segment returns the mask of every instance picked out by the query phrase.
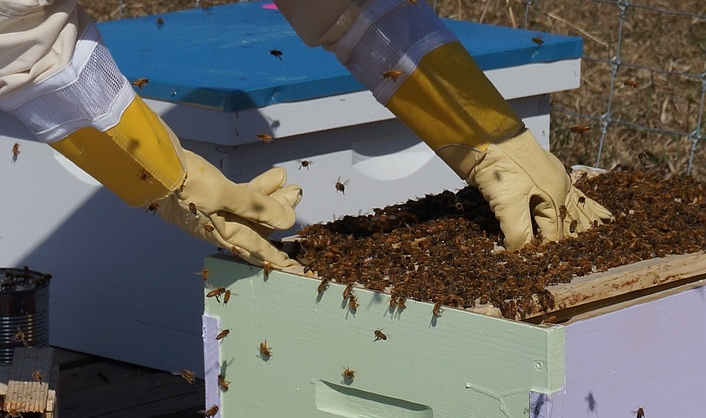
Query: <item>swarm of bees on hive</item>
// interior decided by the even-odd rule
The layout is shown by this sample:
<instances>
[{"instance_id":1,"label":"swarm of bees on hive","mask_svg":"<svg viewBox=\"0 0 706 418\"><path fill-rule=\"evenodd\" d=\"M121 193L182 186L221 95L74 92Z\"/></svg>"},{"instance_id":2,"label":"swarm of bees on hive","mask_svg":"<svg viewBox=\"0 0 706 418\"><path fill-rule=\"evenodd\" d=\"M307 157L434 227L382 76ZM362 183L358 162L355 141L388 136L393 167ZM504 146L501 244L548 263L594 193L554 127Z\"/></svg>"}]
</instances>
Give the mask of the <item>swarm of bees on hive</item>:
<instances>
[{"instance_id":1,"label":"swarm of bees on hive","mask_svg":"<svg viewBox=\"0 0 706 418\"><path fill-rule=\"evenodd\" d=\"M661 178L636 171L620 171L589 178L583 175L575 184L590 197L607 207L616 218L615 223L597 226L572 238L553 243L529 245L518 251L497 251L503 238L498 223L488 205L476 189L468 187L456 192L446 191L396 205L375 209L368 215L343 217L330 223L309 225L299 230L295 258L322 280L319 292L325 291L329 283L356 284L372 290L390 294L391 308L404 308L405 298L434 303L434 317L441 316L443 306L464 309L490 303L499 308L506 318L523 318L538 308L546 310L554 307L554 301L546 286L569 282L572 278L643 260L674 254L694 253L706 249L706 189L689 177ZM570 229L576 229L577 220L571 220ZM350 308L357 307L355 298Z\"/></svg>"}]
</instances>

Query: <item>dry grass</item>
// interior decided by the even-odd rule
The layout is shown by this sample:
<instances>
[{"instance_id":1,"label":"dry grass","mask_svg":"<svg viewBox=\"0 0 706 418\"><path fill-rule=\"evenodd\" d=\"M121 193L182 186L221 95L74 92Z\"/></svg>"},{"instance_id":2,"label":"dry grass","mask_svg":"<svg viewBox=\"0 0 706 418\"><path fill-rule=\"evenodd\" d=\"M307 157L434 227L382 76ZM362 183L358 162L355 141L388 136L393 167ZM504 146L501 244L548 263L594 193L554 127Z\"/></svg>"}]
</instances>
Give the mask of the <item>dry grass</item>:
<instances>
[{"instance_id":1,"label":"dry grass","mask_svg":"<svg viewBox=\"0 0 706 418\"><path fill-rule=\"evenodd\" d=\"M643 129L621 124L611 124L607 129L600 166L611 169L634 167L666 176L686 173L692 141L688 137L654 132L654 131L693 132L697 127L703 82L699 78L682 76L677 73L703 74L706 70L706 20L688 15L706 15L706 5L700 0L671 1L667 0L641 0L630 7L624 20L620 53L622 65L616 73L612 106L612 119L647 128ZM552 132L551 149L568 165L581 164L592 165L596 162L601 134L600 118L608 109L612 67L608 61L617 55L620 10L616 4L582 0L534 0L528 16L528 28L553 33L581 36L584 40L584 56L594 58L584 60L582 71L582 86L578 89L553 95ZM444 16L515 27L523 27L526 6L519 0L443 0L436 3L440 14ZM698 143L691 174L700 181L706 181L706 145ZM569 128L576 125L590 125L592 129L582 134L572 133ZM563 109L575 114L589 115L590 118L575 117L555 109ZM672 12L685 12L687 15L674 15L648 8L657 8ZM706 131L706 119L702 111L701 129ZM655 72L645 68L660 70Z\"/></svg>"},{"instance_id":2,"label":"dry grass","mask_svg":"<svg viewBox=\"0 0 706 418\"><path fill-rule=\"evenodd\" d=\"M680 74L703 74L706 70L706 19L694 17L706 15L706 6L702 0L641 0L636 3L627 9L620 46L622 65L616 75L612 105L612 120L628 123L611 123L607 128L599 166L611 169L634 167L666 177L686 173L692 142L688 136L661 133L656 131L687 133L697 130L703 83L698 77L688 77ZM608 61L615 56L618 45L620 10L615 4L590 0L534 0L528 16L528 29L583 37L585 58L582 70L582 86L578 89L553 95L551 148L568 165L580 164L594 165L597 159L602 128L600 118L608 109L612 67ZM440 16L522 28L525 18L525 4L520 0L439 0L435 3ZM80 4L98 21L161 13L195 6L192 0L84 0ZM706 181L706 145L698 143L691 174L699 181ZM589 125L593 129L581 134L571 132L569 128L576 125ZM200 6L238 2L202 0ZM686 12L683 16L648 9L657 8L672 12ZM701 129L706 131L706 115L701 114Z\"/></svg>"}]
</instances>

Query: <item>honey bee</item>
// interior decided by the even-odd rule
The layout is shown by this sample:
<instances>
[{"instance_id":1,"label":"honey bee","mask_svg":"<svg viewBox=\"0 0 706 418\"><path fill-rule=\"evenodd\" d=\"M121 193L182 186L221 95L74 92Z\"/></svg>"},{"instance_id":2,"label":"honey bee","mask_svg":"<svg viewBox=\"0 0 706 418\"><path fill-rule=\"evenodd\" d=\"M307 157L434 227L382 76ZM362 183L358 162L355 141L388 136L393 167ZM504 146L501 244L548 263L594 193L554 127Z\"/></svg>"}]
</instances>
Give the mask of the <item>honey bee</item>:
<instances>
[{"instance_id":1,"label":"honey bee","mask_svg":"<svg viewBox=\"0 0 706 418\"><path fill-rule=\"evenodd\" d=\"M317 292L320 294L327 290L329 286L329 279L323 278L317 288Z\"/></svg>"},{"instance_id":2,"label":"honey bee","mask_svg":"<svg viewBox=\"0 0 706 418\"><path fill-rule=\"evenodd\" d=\"M230 330L228 329L223 329L225 330L221 330L217 335L215 339L217 340L221 340L225 338L229 334Z\"/></svg>"},{"instance_id":3,"label":"honey bee","mask_svg":"<svg viewBox=\"0 0 706 418\"><path fill-rule=\"evenodd\" d=\"M279 60L283 60L282 59L283 52L281 50L273 49L271 51L270 49L270 54L279 59Z\"/></svg>"},{"instance_id":4,"label":"honey bee","mask_svg":"<svg viewBox=\"0 0 706 418\"><path fill-rule=\"evenodd\" d=\"M578 204L580 204L584 206L585 206L586 198L585 196L579 196L578 199Z\"/></svg>"},{"instance_id":5,"label":"honey bee","mask_svg":"<svg viewBox=\"0 0 706 418\"><path fill-rule=\"evenodd\" d=\"M415 4L415 5L417 4L417 0L409 0L407 1L411 4Z\"/></svg>"},{"instance_id":6,"label":"honey bee","mask_svg":"<svg viewBox=\"0 0 706 418\"><path fill-rule=\"evenodd\" d=\"M313 164L313 161L309 160L301 160L299 161L300 165L298 169L300 169L303 167L307 169L307 171L309 170L309 166Z\"/></svg>"},{"instance_id":7,"label":"honey bee","mask_svg":"<svg viewBox=\"0 0 706 418\"><path fill-rule=\"evenodd\" d=\"M146 212L148 211L154 213L152 214L156 213L156 212L159 207L159 203L155 201L149 204L146 210Z\"/></svg>"},{"instance_id":8,"label":"honey bee","mask_svg":"<svg viewBox=\"0 0 706 418\"><path fill-rule=\"evenodd\" d=\"M232 294L230 290L226 290L224 294L223 304L226 305L227 305L231 297L231 293Z\"/></svg>"},{"instance_id":9,"label":"honey bee","mask_svg":"<svg viewBox=\"0 0 706 418\"><path fill-rule=\"evenodd\" d=\"M386 340L387 338L387 336L383 333L381 329L377 329L374 331L375 339L374 341L382 340Z\"/></svg>"},{"instance_id":10,"label":"honey bee","mask_svg":"<svg viewBox=\"0 0 706 418\"><path fill-rule=\"evenodd\" d=\"M231 248L231 255L234 257L239 257L240 251L234 246L232 247Z\"/></svg>"},{"instance_id":11,"label":"honey bee","mask_svg":"<svg viewBox=\"0 0 706 418\"><path fill-rule=\"evenodd\" d=\"M634 79L630 79L623 82L623 86L626 87L636 88L639 86L639 82L638 81Z\"/></svg>"},{"instance_id":12,"label":"honey bee","mask_svg":"<svg viewBox=\"0 0 706 418\"><path fill-rule=\"evenodd\" d=\"M40 372L35 370L32 374L33 379L36 381L41 383L43 379L42 380L42 376Z\"/></svg>"},{"instance_id":13,"label":"honey bee","mask_svg":"<svg viewBox=\"0 0 706 418\"><path fill-rule=\"evenodd\" d=\"M204 413L204 417L211 417L215 416L218 413L219 407L215 405L204 411L201 411Z\"/></svg>"},{"instance_id":14,"label":"honey bee","mask_svg":"<svg viewBox=\"0 0 706 418\"><path fill-rule=\"evenodd\" d=\"M532 38L532 42L536 43L536 44L540 45L544 44L544 41L541 35L537 36Z\"/></svg>"},{"instance_id":15,"label":"honey bee","mask_svg":"<svg viewBox=\"0 0 706 418\"><path fill-rule=\"evenodd\" d=\"M390 309L394 309L397 305L397 297L391 294L389 302Z\"/></svg>"},{"instance_id":16,"label":"honey bee","mask_svg":"<svg viewBox=\"0 0 706 418\"><path fill-rule=\"evenodd\" d=\"M559 216L562 221L565 219L568 213L567 209L565 205L561 205L559 208Z\"/></svg>"},{"instance_id":17,"label":"honey bee","mask_svg":"<svg viewBox=\"0 0 706 418\"><path fill-rule=\"evenodd\" d=\"M394 70L390 70L383 72L383 78L386 80L396 81L399 77L405 74L406 73L402 70L398 69L392 69Z\"/></svg>"},{"instance_id":18,"label":"honey bee","mask_svg":"<svg viewBox=\"0 0 706 418\"><path fill-rule=\"evenodd\" d=\"M345 367L342 373L342 376L347 380L353 380L355 376L355 371L349 368L350 367Z\"/></svg>"},{"instance_id":19,"label":"honey bee","mask_svg":"<svg viewBox=\"0 0 706 418\"><path fill-rule=\"evenodd\" d=\"M162 17L158 17L156 20L157 27L160 29L163 27L164 23L164 19Z\"/></svg>"},{"instance_id":20,"label":"honey bee","mask_svg":"<svg viewBox=\"0 0 706 418\"><path fill-rule=\"evenodd\" d=\"M194 372L187 369L181 369L181 370L173 372L171 373L174 375L178 375L180 376L190 384L193 384L195 381L195 376Z\"/></svg>"},{"instance_id":21,"label":"honey bee","mask_svg":"<svg viewBox=\"0 0 706 418\"><path fill-rule=\"evenodd\" d=\"M207 224L203 224L203 227L207 234L212 234L212 232L216 229L211 225Z\"/></svg>"},{"instance_id":22,"label":"honey bee","mask_svg":"<svg viewBox=\"0 0 706 418\"><path fill-rule=\"evenodd\" d=\"M398 297L397 300L397 308L401 310L407 309L406 308L406 298L402 297Z\"/></svg>"},{"instance_id":23,"label":"honey bee","mask_svg":"<svg viewBox=\"0 0 706 418\"><path fill-rule=\"evenodd\" d=\"M261 141L265 143L269 143L273 141L273 136L266 133L259 133L258 135L257 133L257 138L261 140Z\"/></svg>"},{"instance_id":24,"label":"honey bee","mask_svg":"<svg viewBox=\"0 0 706 418\"><path fill-rule=\"evenodd\" d=\"M351 297L353 293L353 284L351 283L349 283L344 289L342 294L344 299L347 299Z\"/></svg>"},{"instance_id":25,"label":"honey bee","mask_svg":"<svg viewBox=\"0 0 706 418\"><path fill-rule=\"evenodd\" d=\"M11 408L5 416L5 418L23 418L23 416L17 409L13 408Z\"/></svg>"},{"instance_id":26,"label":"honey bee","mask_svg":"<svg viewBox=\"0 0 706 418\"><path fill-rule=\"evenodd\" d=\"M17 328L18 332L11 337L12 342L13 341L18 341L22 343L24 347L29 347L29 344L26 338L26 334L22 331L20 327L18 326Z\"/></svg>"},{"instance_id":27,"label":"honey bee","mask_svg":"<svg viewBox=\"0 0 706 418\"><path fill-rule=\"evenodd\" d=\"M578 221L576 220L572 220L570 224L569 229L570 233L575 233L578 225Z\"/></svg>"},{"instance_id":28,"label":"honey bee","mask_svg":"<svg viewBox=\"0 0 706 418\"><path fill-rule=\"evenodd\" d=\"M137 87L141 90L143 87L149 83L149 79L147 78L140 78L131 82L131 84Z\"/></svg>"},{"instance_id":29,"label":"honey bee","mask_svg":"<svg viewBox=\"0 0 706 418\"><path fill-rule=\"evenodd\" d=\"M218 375L218 384L221 390L226 391L228 391L229 387L230 381L226 381L224 375Z\"/></svg>"},{"instance_id":30,"label":"honey bee","mask_svg":"<svg viewBox=\"0 0 706 418\"><path fill-rule=\"evenodd\" d=\"M351 311L355 312L359 306L359 304L357 300L357 296L351 294L349 298L349 300L348 304Z\"/></svg>"},{"instance_id":31,"label":"honey bee","mask_svg":"<svg viewBox=\"0 0 706 418\"><path fill-rule=\"evenodd\" d=\"M441 314L443 311L441 302L437 302L434 306L432 312L434 317L441 317Z\"/></svg>"},{"instance_id":32,"label":"honey bee","mask_svg":"<svg viewBox=\"0 0 706 418\"><path fill-rule=\"evenodd\" d=\"M142 168L139 173L138 178L143 181L146 181L150 176L150 174L143 168Z\"/></svg>"},{"instance_id":33,"label":"honey bee","mask_svg":"<svg viewBox=\"0 0 706 418\"><path fill-rule=\"evenodd\" d=\"M592 129L593 128L589 125L574 125L570 127L569 126L569 130L572 132L577 133L583 133L588 131Z\"/></svg>"},{"instance_id":34,"label":"honey bee","mask_svg":"<svg viewBox=\"0 0 706 418\"><path fill-rule=\"evenodd\" d=\"M338 179L335 184L335 187L337 191L343 193L341 194L345 194L345 187L348 182L348 180L347 180L343 182L340 181L340 177L339 175Z\"/></svg>"},{"instance_id":35,"label":"honey bee","mask_svg":"<svg viewBox=\"0 0 706 418\"><path fill-rule=\"evenodd\" d=\"M199 272L195 273L196 275L200 275L203 281L207 281L209 278L209 270L208 268L204 268Z\"/></svg>"},{"instance_id":36,"label":"honey bee","mask_svg":"<svg viewBox=\"0 0 706 418\"><path fill-rule=\"evenodd\" d=\"M197 215L197 208L195 204L196 203L191 202L190 201L188 205L190 213L193 215Z\"/></svg>"},{"instance_id":37,"label":"honey bee","mask_svg":"<svg viewBox=\"0 0 706 418\"><path fill-rule=\"evenodd\" d=\"M206 293L206 297L211 297L215 298L220 304L220 295L224 294L227 290L223 287L218 287Z\"/></svg>"},{"instance_id":38,"label":"honey bee","mask_svg":"<svg viewBox=\"0 0 706 418\"><path fill-rule=\"evenodd\" d=\"M267 341L265 338L264 342L261 342L259 346L259 350L263 358L268 358L272 356L272 347L267 346Z\"/></svg>"},{"instance_id":39,"label":"honey bee","mask_svg":"<svg viewBox=\"0 0 706 418\"><path fill-rule=\"evenodd\" d=\"M14 160L16 160L20 153L20 147L19 143L14 143L13 147L12 148L12 155Z\"/></svg>"},{"instance_id":40,"label":"honey bee","mask_svg":"<svg viewBox=\"0 0 706 418\"><path fill-rule=\"evenodd\" d=\"M263 264L263 273L265 278L267 278L274 268L273 266L270 262L266 261Z\"/></svg>"},{"instance_id":41,"label":"honey bee","mask_svg":"<svg viewBox=\"0 0 706 418\"><path fill-rule=\"evenodd\" d=\"M641 407L640 407L636 410L638 411L632 411L636 413L636 418L644 418L644 409Z\"/></svg>"}]
</instances>

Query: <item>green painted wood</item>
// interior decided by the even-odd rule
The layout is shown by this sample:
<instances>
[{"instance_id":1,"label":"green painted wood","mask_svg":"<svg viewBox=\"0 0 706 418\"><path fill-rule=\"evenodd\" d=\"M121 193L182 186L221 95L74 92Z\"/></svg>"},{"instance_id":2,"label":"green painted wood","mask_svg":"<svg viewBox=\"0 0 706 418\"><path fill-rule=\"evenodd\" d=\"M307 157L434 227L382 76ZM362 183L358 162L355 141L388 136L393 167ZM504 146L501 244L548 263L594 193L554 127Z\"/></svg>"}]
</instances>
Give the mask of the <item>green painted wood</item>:
<instances>
[{"instance_id":1,"label":"green painted wood","mask_svg":"<svg viewBox=\"0 0 706 418\"><path fill-rule=\"evenodd\" d=\"M444 310L441 317L433 318L431 304L407 301L407 308L401 311L389 309L389 296L361 289L354 290L360 304L355 313L348 308L342 297L344 286L332 284L322 296L317 294L318 280L274 270L265 278L262 269L224 258L208 257L204 263L210 272L205 293L215 287L226 287L234 293L227 305L206 297L204 314L216 318L231 332L217 346L230 389L222 395L221 412L227 417L344 417L411 418L472 416L477 417L526 417L529 410L529 392L551 393L562 389L564 378L564 332L561 326L543 327L452 309ZM273 354L269 359L261 357L258 345L266 340ZM345 379L342 373L347 366L355 371L354 379ZM381 329L388 339L375 341L375 329Z\"/></svg>"}]
</instances>

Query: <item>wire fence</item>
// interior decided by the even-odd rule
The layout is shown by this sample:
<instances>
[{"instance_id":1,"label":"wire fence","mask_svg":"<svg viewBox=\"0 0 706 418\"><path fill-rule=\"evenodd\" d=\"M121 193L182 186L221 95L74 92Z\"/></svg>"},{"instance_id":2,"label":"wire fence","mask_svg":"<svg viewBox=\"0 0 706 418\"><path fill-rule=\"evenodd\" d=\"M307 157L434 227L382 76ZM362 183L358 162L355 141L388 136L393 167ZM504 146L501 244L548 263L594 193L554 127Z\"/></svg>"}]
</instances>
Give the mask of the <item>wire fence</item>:
<instances>
[{"instance_id":1,"label":"wire fence","mask_svg":"<svg viewBox=\"0 0 706 418\"><path fill-rule=\"evenodd\" d=\"M584 50L581 88L572 91L556 93L552 96L551 150L568 165L581 164L610 169L630 168L659 173L665 176L688 174L700 181L706 181L706 150L704 145L706 122L704 117L706 97L706 4L701 0L636 0L428 0L441 16L554 33L581 36L584 41ZM118 0L111 3L104 19L114 19L194 7L205 8L238 0Z\"/></svg>"},{"instance_id":2,"label":"wire fence","mask_svg":"<svg viewBox=\"0 0 706 418\"><path fill-rule=\"evenodd\" d=\"M609 58L603 58L596 56L587 56L583 59L608 65L610 69L609 89L605 112L598 114L577 113L561 106L554 106L555 111L564 113L573 117L592 120L600 123L600 137L594 166L600 166L607 135L610 129L616 125L628 127L638 131L648 132L653 134L668 135L686 139L691 143L686 170L687 174L691 174L698 145L704 140L703 118L706 95L706 67L699 72L676 71L647 65L625 58L621 52L623 44L626 40L624 28L631 11L639 9L662 14L706 22L706 15L696 12L689 12L669 9L652 5L635 3L628 0L590 0L593 2L613 5L618 22L615 38L615 54ZM652 127L637 120L623 119L617 116L613 106L618 91L619 77L622 68L628 68L647 72L653 75L674 76L695 80L698 90L698 105L695 110L695 120L690 130L686 130ZM524 0L525 6L525 16L524 24L526 28L535 0ZM634 80L623 81L623 86L638 86L640 81ZM702 62L706 64L706 54L700 57Z\"/></svg>"},{"instance_id":3,"label":"wire fence","mask_svg":"<svg viewBox=\"0 0 706 418\"><path fill-rule=\"evenodd\" d=\"M706 123L704 116L706 97L706 4L701 0L672 1L668 0L438 0L433 3L442 16L562 34L581 36L584 41L584 50L581 87L576 90L553 94L551 149L567 164L582 164L611 169L638 169L659 173L664 176L688 174L701 181L706 181L706 153L704 142Z\"/></svg>"}]
</instances>

